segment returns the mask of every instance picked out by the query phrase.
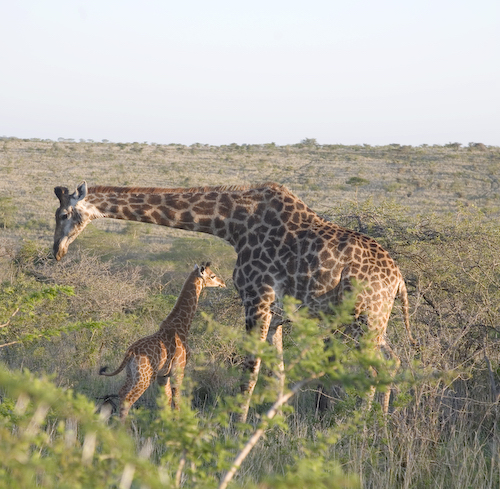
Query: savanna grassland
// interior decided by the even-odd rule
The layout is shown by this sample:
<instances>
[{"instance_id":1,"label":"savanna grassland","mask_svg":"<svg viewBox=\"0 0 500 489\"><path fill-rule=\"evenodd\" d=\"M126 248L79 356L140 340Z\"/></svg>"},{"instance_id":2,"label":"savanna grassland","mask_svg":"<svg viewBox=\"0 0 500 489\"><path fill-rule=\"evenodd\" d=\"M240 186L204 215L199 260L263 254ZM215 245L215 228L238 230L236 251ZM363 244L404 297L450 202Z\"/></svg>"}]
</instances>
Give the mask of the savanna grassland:
<instances>
[{"instance_id":1,"label":"savanna grassland","mask_svg":"<svg viewBox=\"0 0 500 489\"><path fill-rule=\"evenodd\" d=\"M1 138L0 142L0 487L218 487L248 437L261 426L265 433L234 474L233 487L491 488L500 486L499 427L500 351L500 148L481 144L410 147L395 144L381 147L320 145L310 138L290 147L271 144L225 146L28 140ZM394 256L406 279L409 293L412 330L419 347L409 344L397 301L388 329L389 343L403 362L394 387L388 420L375 407L365 413L359 399L367 388L366 365L378 365L380 390L386 387L390 378L369 352L337 348L335 361L323 348L326 326L299 316L284 329L289 385L320 375L331 399L328 412L317 412L315 401L316 381L303 385L280 416L267 420L265 413L276 399L272 375L261 375L261 390L256 392L249 427L231 423L231 413L237 410L241 361L247 351L257 346L246 340L242 307L230 280L236 253L218 238L150 225L100 219L86 229L59 263L50 256L57 203L53 188L61 184L72 190L84 179L89 184L171 187L250 184L272 180L286 185L319 214L340 224L373 236ZM97 412L106 394L117 393L124 376L105 378L97 376L100 365L118 366L128 345L155 330L172 307L185 278L195 263L209 260L228 288L203 291L193 325L182 412L174 414L158 406L159 392L151 387L139 401L125 426ZM273 351L260 351L272 372Z\"/></svg>"}]
</instances>

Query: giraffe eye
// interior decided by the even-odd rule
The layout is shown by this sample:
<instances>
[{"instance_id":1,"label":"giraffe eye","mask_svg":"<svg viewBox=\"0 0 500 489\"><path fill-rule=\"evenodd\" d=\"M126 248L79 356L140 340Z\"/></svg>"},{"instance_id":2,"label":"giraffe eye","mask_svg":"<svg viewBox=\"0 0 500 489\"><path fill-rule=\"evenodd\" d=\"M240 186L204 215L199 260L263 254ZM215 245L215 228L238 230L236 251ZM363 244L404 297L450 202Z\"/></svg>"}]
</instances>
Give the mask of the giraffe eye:
<instances>
[{"instance_id":1,"label":"giraffe eye","mask_svg":"<svg viewBox=\"0 0 500 489\"><path fill-rule=\"evenodd\" d=\"M71 213L70 211L66 211L60 214L60 219L62 220L66 220L70 218L71 217Z\"/></svg>"}]
</instances>

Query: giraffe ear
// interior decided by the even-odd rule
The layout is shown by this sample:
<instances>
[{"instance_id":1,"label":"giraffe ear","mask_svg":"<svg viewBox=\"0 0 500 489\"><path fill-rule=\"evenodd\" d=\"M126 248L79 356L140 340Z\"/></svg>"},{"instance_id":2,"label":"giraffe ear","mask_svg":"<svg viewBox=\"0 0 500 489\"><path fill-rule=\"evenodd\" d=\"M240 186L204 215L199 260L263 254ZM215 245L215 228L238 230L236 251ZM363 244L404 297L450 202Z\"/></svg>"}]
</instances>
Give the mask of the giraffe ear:
<instances>
[{"instance_id":1,"label":"giraffe ear","mask_svg":"<svg viewBox=\"0 0 500 489\"><path fill-rule=\"evenodd\" d=\"M87 195L87 185L86 181L83 181L83 182L79 184L75 192L72 197L79 201L84 200Z\"/></svg>"},{"instance_id":2,"label":"giraffe ear","mask_svg":"<svg viewBox=\"0 0 500 489\"><path fill-rule=\"evenodd\" d=\"M194 271L198 270L199 268L198 264L195 264L194 269Z\"/></svg>"},{"instance_id":3,"label":"giraffe ear","mask_svg":"<svg viewBox=\"0 0 500 489\"><path fill-rule=\"evenodd\" d=\"M58 186L54 188L54 192L57 197L61 203L64 196L65 196L68 194L68 190L66 187L62 187Z\"/></svg>"}]
</instances>

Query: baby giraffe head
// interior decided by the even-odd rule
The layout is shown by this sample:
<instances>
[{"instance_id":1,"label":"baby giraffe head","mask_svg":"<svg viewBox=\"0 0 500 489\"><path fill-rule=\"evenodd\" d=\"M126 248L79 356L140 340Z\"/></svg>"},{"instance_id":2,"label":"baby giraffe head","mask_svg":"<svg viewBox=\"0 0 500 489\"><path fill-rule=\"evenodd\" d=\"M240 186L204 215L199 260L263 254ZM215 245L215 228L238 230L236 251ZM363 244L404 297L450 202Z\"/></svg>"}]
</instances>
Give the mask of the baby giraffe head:
<instances>
[{"instance_id":1,"label":"baby giraffe head","mask_svg":"<svg viewBox=\"0 0 500 489\"><path fill-rule=\"evenodd\" d=\"M200 265L202 266L195 265L194 271L198 276L198 277L202 279L202 287L221 287L226 288L225 282L214 273L213 273L209 267L211 262L206 263Z\"/></svg>"}]
</instances>

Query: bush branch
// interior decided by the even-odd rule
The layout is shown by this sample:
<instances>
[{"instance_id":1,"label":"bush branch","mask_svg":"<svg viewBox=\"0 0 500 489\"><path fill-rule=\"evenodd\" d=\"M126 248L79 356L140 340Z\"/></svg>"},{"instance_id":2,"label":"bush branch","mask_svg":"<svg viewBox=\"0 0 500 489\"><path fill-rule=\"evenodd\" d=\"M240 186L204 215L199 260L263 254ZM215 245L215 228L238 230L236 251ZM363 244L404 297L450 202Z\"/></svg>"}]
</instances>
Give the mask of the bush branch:
<instances>
[{"instance_id":1,"label":"bush branch","mask_svg":"<svg viewBox=\"0 0 500 489\"><path fill-rule=\"evenodd\" d=\"M12 319L19 311L19 306L11 315L10 319L5 323L0 325L0 329L1 328L5 327L9 325Z\"/></svg>"},{"instance_id":2,"label":"bush branch","mask_svg":"<svg viewBox=\"0 0 500 489\"><path fill-rule=\"evenodd\" d=\"M303 386L310 382L319 378L324 375L324 373L320 373L299 382L287 393L282 395L278 399L265 414L258 428L250 438L235 459L231 467L219 485L218 489L226 489L229 484L244 460L256 444L263 434L270 420L276 415L280 407L301 390Z\"/></svg>"}]
</instances>

